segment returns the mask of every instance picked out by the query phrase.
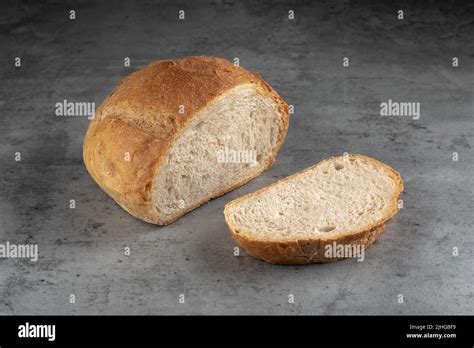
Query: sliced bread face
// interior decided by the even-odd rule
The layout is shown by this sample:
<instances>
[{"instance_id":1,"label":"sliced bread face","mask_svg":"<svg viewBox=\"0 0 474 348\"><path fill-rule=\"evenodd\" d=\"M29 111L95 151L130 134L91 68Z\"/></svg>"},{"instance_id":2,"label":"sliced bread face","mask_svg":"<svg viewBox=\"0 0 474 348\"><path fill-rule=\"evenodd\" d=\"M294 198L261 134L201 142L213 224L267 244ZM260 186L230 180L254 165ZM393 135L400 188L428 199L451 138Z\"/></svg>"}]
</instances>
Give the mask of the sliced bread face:
<instances>
[{"instance_id":1,"label":"sliced bread face","mask_svg":"<svg viewBox=\"0 0 474 348\"><path fill-rule=\"evenodd\" d=\"M162 219L172 219L191 209L244 183L258 175L272 164L281 132L285 125L277 104L272 98L262 93L251 84L245 84L236 87L224 94L197 115L175 142L164 160L155 179L153 197L155 209Z\"/></svg>"},{"instance_id":2,"label":"sliced bread face","mask_svg":"<svg viewBox=\"0 0 474 348\"><path fill-rule=\"evenodd\" d=\"M359 154L331 158L255 192L242 197L227 204L224 212L225 218L233 237L250 255L272 263L285 264L302 264L335 261L344 257L327 253L328 245L354 246L364 249L374 242L383 231L385 223L399 211L398 197L403 190L403 184L399 173L390 167L374 159Z\"/></svg>"}]
</instances>

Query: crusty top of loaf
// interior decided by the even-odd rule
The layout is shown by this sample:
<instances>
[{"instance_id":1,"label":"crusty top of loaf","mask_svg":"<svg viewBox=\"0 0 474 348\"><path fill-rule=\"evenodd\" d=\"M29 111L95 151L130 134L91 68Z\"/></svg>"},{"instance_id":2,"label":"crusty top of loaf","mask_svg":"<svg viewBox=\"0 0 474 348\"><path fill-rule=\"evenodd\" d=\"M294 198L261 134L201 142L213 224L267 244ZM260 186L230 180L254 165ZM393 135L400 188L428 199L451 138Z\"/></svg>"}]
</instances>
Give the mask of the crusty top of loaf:
<instances>
[{"instance_id":1,"label":"crusty top of loaf","mask_svg":"<svg viewBox=\"0 0 474 348\"><path fill-rule=\"evenodd\" d=\"M270 87L257 75L237 66L222 58L203 56L194 56L178 60L171 60L154 62L124 78L110 95L106 99L97 118L115 116L132 123L140 128L157 136L167 137L172 129L183 124L211 101L231 88L241 84L250 83L257 84L271 92ZM180 106L184 106L184 113L178 113Z\"/></svg>"},{"instance_id":2,"label":"crusty top of loaf","mask_svg":"<svg viewBox=\"0 0 474 348\"><path fill-rule=\"evenodd\" d=\"M83 145L84 159L87 169L102 189L133 215L150 222L158 223L155 212L151 206L151 191L155 172L175 138L183 131L189 121L201 110L206 107L222 94L234 87L244 84L254 84L261 93L271 96L276 101L283 115L288 115L287 105L269 85L258 75L236 66L222 58L203 56L196 56L177 60L157 61L125 77L99 107L89 126ZM124 157L127 152L131 155L131 161L125 161ZM179 112L182 105L184 113Z\"/></svg>"}]
</instances>

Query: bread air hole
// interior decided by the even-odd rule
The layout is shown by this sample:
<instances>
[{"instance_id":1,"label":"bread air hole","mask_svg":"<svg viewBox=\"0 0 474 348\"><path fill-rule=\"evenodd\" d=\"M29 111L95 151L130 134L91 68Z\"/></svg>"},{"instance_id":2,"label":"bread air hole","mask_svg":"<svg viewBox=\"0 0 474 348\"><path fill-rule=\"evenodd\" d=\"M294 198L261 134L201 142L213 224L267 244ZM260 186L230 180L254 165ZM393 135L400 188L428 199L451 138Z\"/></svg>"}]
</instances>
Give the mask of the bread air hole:
<instances>
[{"instance_id":1,"label":"bread air hole","mask_svg":"<svg viewBox=\"0 0 474 348\"><path fill-rule=\"evenodd\" d=\"M327 226L319 228L319 231L327 233L328 232L330 232L336 229L336 226L335 226L329 225L331 226Z\"/></svg>"},{"instance_id":2,"label":"bread air hole","mask_svg":"<svg viewBox=\"0 0 474 348\"><path fill-rule=\"evenodd\" d=\"M197 130L201 129L204 125L204 123L205 122L201 121L200 122L196 124L195 129Z\"/></svg>"},{"instance_id":3,"label":"bread air hole","mask_svg":"<svg viewBox=\"0 0 474 348\"><path fill-rule=\"evenodd\" d=\"M340 163L336 162L334 165L336 170L340 170L344 168L344 165Z\"/></svg>"}]
</instances>

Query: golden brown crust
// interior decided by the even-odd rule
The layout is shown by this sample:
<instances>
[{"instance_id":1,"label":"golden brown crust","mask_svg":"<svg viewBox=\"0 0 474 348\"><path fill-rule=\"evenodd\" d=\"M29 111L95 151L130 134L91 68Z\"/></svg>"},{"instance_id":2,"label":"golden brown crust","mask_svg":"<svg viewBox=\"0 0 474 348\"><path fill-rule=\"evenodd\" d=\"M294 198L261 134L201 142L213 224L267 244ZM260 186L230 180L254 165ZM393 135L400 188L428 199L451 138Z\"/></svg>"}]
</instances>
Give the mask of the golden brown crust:
<instances>
[{"instance_id":1,"label":"golden brown crust","mask_svg":"<svg viewBox=\"0 0 474 348\"><path fill-rule=\"evenodd\" d=\"M244 84L253 84L260 93L270 96L276 101L283 118L283 126L273 154L265 167L239 183L205 199L186 211L190 211L210 199L236 188L259 174L273 163L274 158L285 137L288 126L288 107L281 97L259 76L233 64L222 58L202 56L174 60L154 62L124 78L115 89L101 104L89 126L83 145L83 156L86 167L99 186L131 214L145 221L157 224L167 224L173 222L183 214L164 219L158 216L152 202L152 188L156 174L161 162L166 156L171 146L194 117L224 93L237 86ZM180 107L184 107L184 113L180 113ZM124 160L128 153L130 161Z\"/></svg>"},{"instance_id":2,"label":"golden brown crust","mask_svg":"<svg viewBox=\"0 0 474 348\"><path fill-rule=\"evenodd\" d=\"M342 238L336 238L332 240L322 240L318 239L298 240L283 241L279 242L273 241L254 240L242 235L235 228L232 232L232 235L237 244L243 248L250 255L259 259L275 264L290 264L299 265L317 263L328 263L337 261L344 258L330 258L325 256L326 246L335 243L338 245L359 245L364 249L371 245L384 231L385 225L381 225L373 228L367 231L363 234L353 235L348 235Z\"/></svg>"},{"instance_id":3,"label":"golden brown crust","mask_svg":"<svg viewBox=\"0 0 474 348\"><path fill-rule=\"evenodd\" d=\"M394 217L399 210L398 199L404 188L402 179L399 173L389 166L372 158L357 154L353 154L348 156L348 160L355 159L371 162L374 166L385 169L387 173L397 185L397 191L391 198L389 211L382 219L374 221L366 227L327 236L318 236L317 238L302 240L303 239L283 240L279 241L262 239L253 239L248 237L250 234L246 231L239 230L232 221L229 211L232 206L238 204L242 201L250 199L267 190L275 185L283 183L293 178L301 175L319 165L327 161L332 161L335 157L329 158L304 170L294 174L254 192L243 196L226 204L224 211L225 218L233 239L251 255L255 257L271 263L282 264L296 264L323 263L337 261L338 259L324 257L324 247L328 244L359 244L365 248L371 245L383 232L386 223Z\"/></svg>"}]
</instances>

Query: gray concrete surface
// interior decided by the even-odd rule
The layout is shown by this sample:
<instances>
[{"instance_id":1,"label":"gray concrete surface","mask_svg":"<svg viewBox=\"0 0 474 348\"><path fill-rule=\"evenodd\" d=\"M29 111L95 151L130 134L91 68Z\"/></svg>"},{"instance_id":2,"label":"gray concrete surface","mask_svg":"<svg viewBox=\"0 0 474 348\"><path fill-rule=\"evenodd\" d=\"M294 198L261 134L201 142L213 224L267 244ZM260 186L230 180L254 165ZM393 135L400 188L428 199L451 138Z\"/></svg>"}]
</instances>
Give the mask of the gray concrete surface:
<instances>
[{"instance_id":1,"label":"gray concrete surface","mask_svg":"<svg viewBox=\"0 0 474 348\"><path fill-rule=\"evenodd\" d=\"M233 2L228 0L203 2L87 2L38 4L2 3L0 14L1 79L0 90L0 243L38 243L40 258L36 263L27 260L0 259L0 314L473 314L473 290L473 186L474 81L473 64L474 4L451 2L422 8L406 3L379 2L363 3L348 1L309 3ZM201 54L240 58L241 66L261 73L295 109L287 138L273 167L247 185L213 201L167 227L157 227L132 218L100 190L85 170L81 155L82 140L89 121L84 117L56 117L53 105L64 100L99 103L122 77L151 61ZM405 181L404 208L376 244L367 251L364 263L351 259L331 264L300 267L270 265L247 256L233 257L234 244L227 231L222 212L225 203L323 159L344 152L362 153L383 160L401 172ZM380 117L380 103L388 100L421 102L421 119ZM178 9L186 9L186 20L177 20ZM14 57L22 57L22 68L14 68ZM131 68L123 68L123 57L131 57ZM68 20L68 10L76 10L76 21ZM397 9L404 9L405 20L397 20ZM287 11L294 9L296 20L288 21ZM348 69L341 65L345 55L351 60ZM452 68L452 57L459 57L459 68ZM130 258L123 255L125 246L132 248ZM69 199L76 199L76 209L69 209ZM69 294L76 294L76 304L69 304ZM295 304L288 304L288 294L295 295ZM178 303L180 293L185 293L185 304ZM15 162L14 153L21 152L21 162ZM459 153L459 162L452 161L453 152ZM399 293L404 296L404 304L397 303ZM458 247L459 255L453 256L453 247Z\"/></svg>"}]
</instances>

